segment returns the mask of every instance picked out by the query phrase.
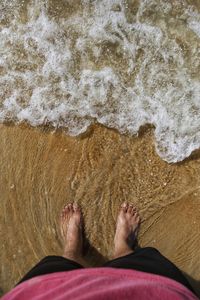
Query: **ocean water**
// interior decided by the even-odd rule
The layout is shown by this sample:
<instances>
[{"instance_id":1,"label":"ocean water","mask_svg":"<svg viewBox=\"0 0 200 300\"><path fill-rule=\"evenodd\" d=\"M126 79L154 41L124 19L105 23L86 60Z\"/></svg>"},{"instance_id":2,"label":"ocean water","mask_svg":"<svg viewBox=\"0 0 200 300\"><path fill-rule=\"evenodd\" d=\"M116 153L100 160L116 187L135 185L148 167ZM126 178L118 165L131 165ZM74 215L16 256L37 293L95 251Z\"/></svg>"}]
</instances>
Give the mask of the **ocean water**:
<instances>
[{"instance_id":1,"label":"ocean water","mask_svg":"<svg viewBox=\"0 0 200 300\"><path fill-rule=\"evenodd\" d=\"M33 126L48 124L65 128L68 134L75 136L86 131L90 124L98 122L126 134L135 135L143 124L152 124L155 128L155 140L156 150L160 157L168 162L178 162L189 156L194 149L200 148L200 2L196 0L89 0L0 0L0 122L13 121L17 123L26 121Z\"/></svg>"}]
</instances>

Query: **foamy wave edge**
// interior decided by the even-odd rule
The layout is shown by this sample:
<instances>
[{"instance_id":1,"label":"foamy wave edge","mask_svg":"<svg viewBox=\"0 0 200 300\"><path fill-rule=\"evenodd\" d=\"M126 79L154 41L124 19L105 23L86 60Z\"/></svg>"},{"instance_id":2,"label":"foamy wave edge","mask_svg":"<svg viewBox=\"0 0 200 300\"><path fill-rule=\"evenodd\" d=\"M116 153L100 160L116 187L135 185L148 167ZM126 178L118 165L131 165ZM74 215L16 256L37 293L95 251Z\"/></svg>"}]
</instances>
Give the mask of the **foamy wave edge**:
<instances>
[{"instance_id":1,"label":"foamy wave edge","mask_svg":"<svg viewBox=\"0 0 200 300\"><path fill-rule=\"evenodd\" d=\"M161 158L168 162L178 162L189 156L192 151L200 147L200 85L198 80L191 77L190 73L185 64L185 60L180 47L175 40L167 38L167 33L160 28L151 24L140 22L139 18L146 2L142 0L143 6L138 13L136 22L130 23L126 21L125 10L120 0L116 3L121 6L121 10L113 10L116 1L103 1L94 3L94 13L91 17L86 10L82 17L75 16L59 24L49 18L43 9L39 16L34 17L34 6L30 7L29 14L29 22L25 24L18 24L13 20L9 27L3 28L0 33L1 41L1 51L0 66L4 71L0 78L1 88L0 96L3 100L0 111L0 123L10 119L19 122L27 122L33 126L43 125L48 122L55 127L66 127L70 135L75 136L85 132L90 125L96 121L108 127L117 129L120 133L137 134L142 125L151 124L155 126L156 151ZM138 67L139 71L135 74L133 84L127 84L121 75L123 66L119 66L119 70L111 66L107 66L97 69L95 65L95 60L91 61L88 52L89 44L92 56L97 62L101 57L104 42L113 43L128 66L126 70L129 75ZM185 13L188 28L199 38L200 18L198 13L188 9ZM67 33L69 29L78 31L78 37L74 42ZM143 61L137 62L137 56L141 49L145 53ZM75 57L80 57L80 64L76 65ZM170 68L173 63L176 68L172 72ZM168 5L166 13L172 8ZM24 70L19 69L23 64Z\"/></svg>"}]
</instances>

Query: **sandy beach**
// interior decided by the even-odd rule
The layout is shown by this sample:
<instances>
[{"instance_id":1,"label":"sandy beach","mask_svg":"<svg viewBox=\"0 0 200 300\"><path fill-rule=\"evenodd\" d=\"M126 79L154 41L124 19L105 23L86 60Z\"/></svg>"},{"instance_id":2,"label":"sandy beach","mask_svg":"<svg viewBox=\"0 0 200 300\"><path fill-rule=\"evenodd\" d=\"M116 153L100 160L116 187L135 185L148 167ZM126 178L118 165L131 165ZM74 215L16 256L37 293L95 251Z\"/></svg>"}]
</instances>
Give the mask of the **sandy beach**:
<instances>
[{"instance_id":1,"label":"sandy beach","mask_svg":"<svg viewBox=\"0 0 200 300\"><path fill-rule=\"evenodd\" d=\"M137 137L121 135L116 131L99 125L94 125L84 134L78 137L71 137L60 131L54 132L46 127L42 128L33 128L26 125L15 126L11 125L1 125L0 132L0 164L1 168L0 179L0 237L1 241L0 262L1 267L0 284L2 294L10 290L26 272L45 255L62 255L62 248L58 219L60 211L64 204L75 201L81 205L85 221L85 234L90 246L85 253L88 266L99 266L111 257L116 218L119 206L125 200L134 204L138 207L142 218L142 222L139 236L139 246L154 246L173 262L187 275L193 286L197 289L200 279L200 267L199 263L200 251L199 231L200 227L199 218L200 208L199 204L200 190L200 152L196 151L186 160L177 164L169 164L161 159L155 152L154 133L154 128L144 128Z\"/></svg>"},{"instance_id":2,"label":"sandy beach","mask_svg":"<svg viewBox=\"0 0 200 300\"><path fill-rule=\"evenodd\" d=\"M99 266L111 257L116 220L121 203L126 201L135 205L138 209L142 219L138 240L140 247L153 246L178 266L185 274L200 297L200 220L200 149L200 132L200 1L194 0L134 0L103 0L97 1L83 0L13 0L0 2L0 211L0 296L10 290L30 268L46 255L62 255L62 242L59 229L59 218L62 207L71 202L76 202L81 206L84 217L86 266Z\"/></svg>"}]
</instances>

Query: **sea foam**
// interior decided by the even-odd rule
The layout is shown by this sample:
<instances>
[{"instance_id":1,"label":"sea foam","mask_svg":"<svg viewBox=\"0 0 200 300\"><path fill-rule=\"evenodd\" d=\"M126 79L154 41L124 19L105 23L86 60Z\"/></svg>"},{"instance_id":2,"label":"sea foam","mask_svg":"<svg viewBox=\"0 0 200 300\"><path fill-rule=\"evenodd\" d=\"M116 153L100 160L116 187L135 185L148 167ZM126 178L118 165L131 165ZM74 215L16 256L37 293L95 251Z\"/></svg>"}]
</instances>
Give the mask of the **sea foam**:
<instances>
[{"instance_id":1,"label":"sea foam","mask_svg":"<svg viewBox=\"0 0 200 300\"><path fill-rule=\"evenodd\" d=\"M142 0L137 2L114 0L101 0L97 1L83 0L78 2L73 11L67 10L67 0L64 8L67 16L51 15L49 7L51 3L36 0L28 3L23 10L19 1L6 2L1 6L0 30L0 122L10 121L19 122L25 121L34 126L49 123L56 127L65 127L69 135L78 135L86 130L90 124L97 122L131 135L137 134L140 127L148 123L154 125L155 129L156 149L161 158L169 162L175 162L180 161L189 156L193 150L200 147L200 76L199 72L200 62L200 14L195 4L189 6L186 1Z\"/></svg>"}]
</instances>

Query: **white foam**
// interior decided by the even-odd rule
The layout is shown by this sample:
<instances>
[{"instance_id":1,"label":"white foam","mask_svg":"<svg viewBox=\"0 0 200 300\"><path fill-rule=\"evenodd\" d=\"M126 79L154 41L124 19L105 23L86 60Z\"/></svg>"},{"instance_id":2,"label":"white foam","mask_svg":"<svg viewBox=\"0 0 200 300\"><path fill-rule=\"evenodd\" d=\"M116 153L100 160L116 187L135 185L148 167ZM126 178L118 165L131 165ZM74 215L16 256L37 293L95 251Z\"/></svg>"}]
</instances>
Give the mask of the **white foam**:
<instances>
[{"instance_id":1,"label":"white foam","mask_svg":"<svg viewBox=\"0 0 200 300\"><path fill-rule=\"evenodd\" d=\"M191 30L199 37L200 37L200 14L199 14L195 11L194 10L192 7L188 7L190 8L186 11L186 13L188 17L188 25Z\"/></svg>"},{"instance_id":2,"label":"white foam","mask_svg":"<svg viewBox=\"0 0 200 300\"><path fill-rule=\"evenodd\" d=\"M156 150L163 159L169 162L177 162L190 155L192 151L200 146L200 88L198 70L200 64L199 51L200 23L200 15L194 6L188 6L185 1L174 17L171 16L172 5L164 0L160 0L158 6L156 0L147 1L141 0L132 22L128 21L127 17L128 5L123 1L118 0L82 1L83 12L80 7L70 18L57 20L51 18L42 2L35 0L28 5L27 23L20 22L18 17L11 18L8 25L1 25L0 30L0 97L1 101L0 116L0 121L11 120L19 122L26 121L35 126L49 122L56 127L63 126L67 128L70 135L77 135L85 131L90 124L97 121L109 127L116 128L122 133L136 134L141 126L147 123L155 125ZM188 53L184 51L182 44L188 45ZM8 11L18 7L13 2ZM184 24L179 21L183 17L187 20Z\"/></svg>"}]
</instances>

